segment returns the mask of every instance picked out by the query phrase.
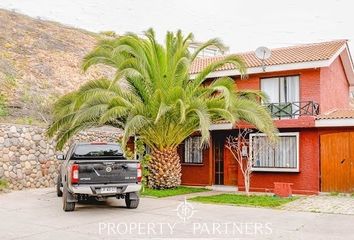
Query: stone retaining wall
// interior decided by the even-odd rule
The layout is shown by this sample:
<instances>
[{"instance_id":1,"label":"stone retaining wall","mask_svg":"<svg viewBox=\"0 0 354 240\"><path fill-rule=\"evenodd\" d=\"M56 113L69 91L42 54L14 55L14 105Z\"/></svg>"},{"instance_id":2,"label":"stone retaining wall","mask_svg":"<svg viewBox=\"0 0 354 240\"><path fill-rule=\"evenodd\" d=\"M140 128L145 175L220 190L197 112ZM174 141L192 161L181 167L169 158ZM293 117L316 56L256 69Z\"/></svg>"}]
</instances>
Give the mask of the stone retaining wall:
<instances>
[{"instance_id":1,"label":"stone retaining wall","mask_svg":"<svg viewBox=\"0 0 354 240\"><path fill-rule=\"evenodd\" d=\"M45 138L45 128L27 125L0 124L0 179L6 179L9 183L9 188L15 190L20 190L24 188L34 188L55 186L60 161L56 160L56 155L64 152L57 152L55 149L55 141ZM95 130L81 133L71 142L78 141L86 142L97 141L116 142L120 135L120 131L102 131Z\"/></svg>"}]
</instances>

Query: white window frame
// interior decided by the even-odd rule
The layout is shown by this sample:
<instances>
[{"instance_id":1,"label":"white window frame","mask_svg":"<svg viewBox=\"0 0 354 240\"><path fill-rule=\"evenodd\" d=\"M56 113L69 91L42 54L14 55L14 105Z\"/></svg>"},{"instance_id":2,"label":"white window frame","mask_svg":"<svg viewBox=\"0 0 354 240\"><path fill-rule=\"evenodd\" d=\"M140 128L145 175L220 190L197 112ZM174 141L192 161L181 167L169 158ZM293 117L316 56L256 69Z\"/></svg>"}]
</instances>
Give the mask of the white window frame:
<instances>
[{"instance_id":1,"label":"white window frame","mask_svg":"<svg viewBox=\"0 0 354 240\"><path fill-rule=\"evenodd\" d=\"M300 106L299 106L296 111L296 106L292 104L295 103L293 102L300 103L301 99L300 85L301 85L300 81L301 79L299 74L294 74L296 75L286 75L282 76L266 77L260 78L260 85L261 91L262 91L268 95L268 97L271 97L262 87L262 83L267 80L272 79L277 79L278 81L278 92L277 97L278 95L278 101L273 102L273 101L268 102L264 102L264 104L279 104L280 109L281 108L280 104L291 104L292 109L294 106L295 108L290 116L288 115L280 116L282 117L277 116L273 116L273 113L271 113L273 119L296 119L300 116L298 115L294 115L294 112L299 111L300 111ZM297 77L298 79L297 92L297 99L294 101L281 101L281 92L285 89L281 89L281 85L280 80L282 77L285 81L289 78L294 78L292 77ZM283 92L283 96L287 93Z\"/></svg>"},{"instance_id":2,"label":"white window frame","mask_svg":"<svg viewBox=\"0 0 354 240\"><path fill-rule=\"evenodd\" d=\"M276 134L279 136L296 136L296 147L297 147L296 151L297 155L296 162L296 168L268 168L256 167L252 167L252 171L265 172L299 172L299 132L284 132ZM249 141L250 144L249 148L250 154L250 158L253 162L252 149L253 144L252 140L254 136L267 136L266 134L262 133L251 133L249 137L250 138Z\"/></svg>"},{"instance_id":3,"label":"white window frame","mask_svg":"<svg viewBox=\"0 0 354 240\"><path fill-rule=\"evenodd\" d=\"M198 151L200 151L200 162L194 162L192 158L192 161L190 161L186 162L187 158L186 153L187 155L186 143L184 142L184 162L183 160L182 164L189 164L198 165L202 165L204 164L203 159L203 148L201 147L198 148ZM184 141L193 140L191 139L195 138L200 138L201 141L201 136L191 136L189 137Z\"/></svg>"}]
</instances>

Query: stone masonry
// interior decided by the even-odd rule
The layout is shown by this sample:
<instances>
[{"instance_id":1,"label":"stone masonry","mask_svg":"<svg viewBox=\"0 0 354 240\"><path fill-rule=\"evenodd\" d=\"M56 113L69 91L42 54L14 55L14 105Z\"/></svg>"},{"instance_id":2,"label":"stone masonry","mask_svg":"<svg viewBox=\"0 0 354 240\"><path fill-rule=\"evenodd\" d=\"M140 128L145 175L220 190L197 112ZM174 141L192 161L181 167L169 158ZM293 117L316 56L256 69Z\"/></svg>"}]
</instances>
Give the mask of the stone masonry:
<instances>
[{"instance_id":1,"label":"stone masonry","mask_svg":"<svg viewBox=\"0 0 354 240\"><path fill-rule=\"evenodd\" d=\"M45 138L45 128L27 125L0 124L0 179L6 179L9 183L9 188L15 190L20 190L26 188L34 188L54 186L57 178L60 161L56 160L56 154L65 153L67 148L62 151L56 151L54 140ZM78 141L84 142L99 141L116 142L122 133L116 130L106 130L94 130L80 133L71 142Z\"/></svg>"}]
</instances>

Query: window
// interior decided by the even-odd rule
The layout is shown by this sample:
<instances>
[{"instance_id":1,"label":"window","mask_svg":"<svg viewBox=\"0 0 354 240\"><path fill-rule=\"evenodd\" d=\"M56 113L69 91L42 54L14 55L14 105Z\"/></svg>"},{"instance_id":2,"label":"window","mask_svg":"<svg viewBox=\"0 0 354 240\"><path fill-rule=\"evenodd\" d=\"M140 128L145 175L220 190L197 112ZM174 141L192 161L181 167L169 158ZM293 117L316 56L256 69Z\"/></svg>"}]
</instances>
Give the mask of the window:
<instances>
[{"instance_id":1,"label":"window","mask_svg":"<svg viewBox=\"0 0 354 240\"><path fill-rule=\"evenodd\" d=\"M268 102L276 105L271 109L271 111L275 117L286 117L290 116L299 111L299 104L290 104L295 102L298 103L299 101L299 76L288 76L284 77L265 78L261 79L261 90L267 94L269 98Z\"/></svg>"},{"instance_id":2,"label":"window","mask_svg":"<svg viewBox=\"0 0 354 240\"><path fill-rule=\"evenodd\" d=\"M250 134L250 148L251 154L253 161L253 171L268 171L299 172L299 133L279 133L279 140L275 145L270 142L268 138L265 134Z\"/></svg>"},{"instance_id":3,"label":"window","mask_svg":"<svg viewBox=\"0 0 354 240\"><path fill-rule=\"evenodd\" d=\"M103 157L104 158L115 158L119 157L122 158L123 156L123 151L120 146L121 145L115 144L78 144L74 151L72 158L74 159L91 158Z\"/></svg>"},{"instance_id":4,"label":"window","mask_svg":"<svg viewBox=\"0 0 354 240\"><path fill-rule=\"evenodd\" d=\"M188 137L181 145L180 148L181 153L182 163L195 164L202 164L203 162L203 153L201 145L201 137L199 136Z\"/></svg>"}]
</instances>

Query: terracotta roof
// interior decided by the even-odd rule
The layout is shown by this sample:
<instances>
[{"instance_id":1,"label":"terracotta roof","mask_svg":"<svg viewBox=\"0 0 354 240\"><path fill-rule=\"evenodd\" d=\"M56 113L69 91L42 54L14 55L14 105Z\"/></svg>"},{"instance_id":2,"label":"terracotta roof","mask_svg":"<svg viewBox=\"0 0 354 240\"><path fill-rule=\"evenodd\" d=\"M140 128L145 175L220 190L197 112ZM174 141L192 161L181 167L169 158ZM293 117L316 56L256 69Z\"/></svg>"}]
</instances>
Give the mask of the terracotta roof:
<instances>
[{"instance_id":1,"label":"terracotta roof","mask_svg":"<svg viewBox=\"0 0 354 240\"><path fill-rule=\"evenodd\" d=\"M279 48L272 49L272 54L270 58L265 61L265 66L286 64L306 62L316 61L327 60L334 56L343 45L346 44L347 40L337 40L333 41L319 43L305 44L287 47ZM196 59L193 63L190 70L190 74L198 73L209 64L217 60L224 58L226 56L215 56L217 57L200 58ZM261 67L262 63L255 55L254 51L251 52L235 53L244 59L247 68L257 67ZM221 68L217 71L227 70L231 70L235 69L234 65L230 64L226 64Z\"/></svg>"},{"instance_id":2,"label":"terracotta roof","mask_svg":"<svg viewBox=\"0 0 354 240\"><path fill-rule=\"evenodd\" d=\"M330 119L354 119L354 108L352 109L336 109L331 111L317 116L316 118L317 120Z\"/></svg>"}]
</instances>

